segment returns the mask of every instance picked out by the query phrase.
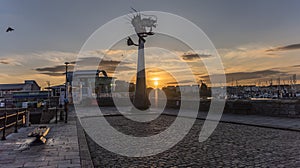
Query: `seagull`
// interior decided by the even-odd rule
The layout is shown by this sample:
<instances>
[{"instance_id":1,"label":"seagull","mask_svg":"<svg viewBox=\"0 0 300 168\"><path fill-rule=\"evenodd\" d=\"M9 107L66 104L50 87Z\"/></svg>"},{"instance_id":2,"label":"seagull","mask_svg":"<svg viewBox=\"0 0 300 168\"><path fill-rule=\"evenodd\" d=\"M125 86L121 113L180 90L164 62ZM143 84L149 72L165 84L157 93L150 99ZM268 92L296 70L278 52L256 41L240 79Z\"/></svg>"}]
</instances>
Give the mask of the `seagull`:
<instances>
[{"instance_id":1,"label":"seagull","mask_svg":"<svg viewBox=\"0 0 300 168\"><path fill-rule=\"evenodd\" d=\"M10 32L15 30L14 29L10 27L9 26L6 30L6 32Z\"/></svg>"}]
</instances>

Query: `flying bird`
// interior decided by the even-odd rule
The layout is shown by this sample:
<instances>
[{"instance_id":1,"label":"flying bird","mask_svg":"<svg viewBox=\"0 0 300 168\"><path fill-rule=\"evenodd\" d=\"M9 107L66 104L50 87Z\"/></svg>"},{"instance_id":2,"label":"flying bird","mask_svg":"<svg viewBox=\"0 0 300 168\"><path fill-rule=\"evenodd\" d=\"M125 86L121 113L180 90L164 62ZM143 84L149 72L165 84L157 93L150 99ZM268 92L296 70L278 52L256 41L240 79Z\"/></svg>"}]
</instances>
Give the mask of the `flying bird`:
<instances>
[{"instance_id":1,"label":"flying bird","mask_svg":"<svg viewBox=\"0 0 300 168\"><path fill-rule=\"evenodd\" d=\"M15 30L14 29L10 27L9 26L6 30L6 32L10 32Z\"/></svg>"}]
</instances>

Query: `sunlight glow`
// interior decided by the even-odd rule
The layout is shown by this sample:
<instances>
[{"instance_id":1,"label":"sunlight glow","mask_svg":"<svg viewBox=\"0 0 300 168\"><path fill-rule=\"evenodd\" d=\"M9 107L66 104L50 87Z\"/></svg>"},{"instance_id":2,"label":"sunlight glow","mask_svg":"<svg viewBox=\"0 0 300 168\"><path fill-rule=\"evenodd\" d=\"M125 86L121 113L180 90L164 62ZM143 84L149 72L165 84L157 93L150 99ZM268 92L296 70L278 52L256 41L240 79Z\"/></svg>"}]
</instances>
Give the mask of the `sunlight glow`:
<instances>
[{"instance_id":1,"label":"sunlight glow","mask_svg":"<svg viewBox=\"0 0 300 168\"><path fill-rule=\"evenodd\" d=\"M156 79L154 82L155 87L157 87L159 83L158 82Z\"/></svg>"}]
</instances>

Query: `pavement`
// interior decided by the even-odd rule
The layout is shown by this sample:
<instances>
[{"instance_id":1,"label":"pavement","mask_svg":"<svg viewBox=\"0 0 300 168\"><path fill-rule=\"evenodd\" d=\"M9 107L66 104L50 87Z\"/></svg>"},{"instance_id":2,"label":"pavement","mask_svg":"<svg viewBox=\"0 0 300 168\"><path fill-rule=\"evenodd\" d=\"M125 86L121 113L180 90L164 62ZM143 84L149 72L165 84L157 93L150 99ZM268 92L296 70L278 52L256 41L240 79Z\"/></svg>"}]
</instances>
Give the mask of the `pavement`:
<instances>
[{"instance_id":1,"label":"pavement","mask_svg":"<svg viewBox=\"0 0 300 168\"><path fill-rule=\"evenodd\" d=\"M7 136L7 140L0 141L0 167L7 168L36 168L40 167L47 168L65 168L70 167L74 168L78 167L79 168L83 165L87 165L84 167L91 167L88 163L81 159L80 151L80 147L78 140L80 139L83 144L82 139L83 132L78 131L77 127L78 125L76 116L74 111L70 111L68 123L61 122L49 124L42 124L51 128L49 134L46 136L48 141L44 144L36 143L33 142L35 138L27 137L28 133L32 131L40 125L33 125L29 127L24 127L19 129L17 133L13 133Z\"/></svg>"},{"instance_id":2,"label":"pavement","mask_svg":"<svg viewBox=\"0 0 300 168\"><path fill-rule=\"evenodd\" d=\"M203 167L286 167L295 168L300 167L300 143L299 118L289 118L239 115L231 114L224 114L220 122L210 137L204 142L198 142L199 134L204 123L203 119L207 113L200 112L193 126L186 136L178 144L163 152L155 155L144 157L127 157L111 152L97 144L92 137L87 136L87 141L90 148L91 156L95 167L196 167L194 168ZM102 112L104 113L105 118L115 129L124 134L139 137L155 135L167 129L175 120L177 111L170 108L163 113L167 115L160 116L152 122L144 124L133 122L121 116L115 109L103 108ZM183 117L191 117L187 109ZM156 152L155 144L148 149ZM126 115L138 115L129 111ZM95 117L88 116L87 119L93 120ZM126 144L123 144L122 149L126 148ZM108 140L113 142L113 139ZM160 141L154 143L159 143Z\"/></svg>"},{"instance_id":3,"label":"pavement","mask_svg":"<svg viewBox=\"0 0 300 168\"><path fill-rule=\"evenodd\" d=\"M93 142L90 137L86 137L83 129L77 120L75 112L71 110L69 116L69 120L67 124L63 122L48 124L42 124L50 127L51 129L48 135L46 144L32 145L32 138L28 138L27 134L40 125L35 125L19 129L19 133L13 133L9 135L5 141L0 141L0 167L6 168L29 167L35 168L40 167L94 167L109 167L113 166L120 167L147 167L151 166L156 167L170 166L187 167L196 167L200 165L228 167L245 166L252 166L267 167L272 165L276 167L282 167L286 166L293 167L300 167L300 118L288 118L251 115L223 114L219 125L212 136L204 144L199 144L196 136L190 135L173 148L168 151L157 156L141 158L129 158L111 153ZM132 131L136 131L138 137L139 131L143 135L147 133L152 134L156 133L166 128L166 123L171 122L177 113L177 110L171 109L167 109L158 122L153 125L154 133L149 129L145 132L141 132L141 128ZM112 118L110 124L117 123L114 127L128 128L130 124L123 121L120 113L115 108L105 107L102 114L108 118ZM207 113L199 111L197 120L192 130L197 136L205 118ZM88 107L84 109L89 112L89 115L98 114L93 112L93 108ZM188 109L182 117L191 117ZM129 135L130 131L125 130ZM223 150L216 150L216 147Z\"/></svg>"},{"instance_id":4,"label":"pavement","mask_svg":"<svg viewBox=\"0 0 300 168\"><path fill-rule=\"evenodd\" d=\"M245 125L263 127L270 128L287 130L296 131L300 131L300 115L299 118L293 118L274 116L252 115L241 114L237 114L223 113L220 122L230 123L235 124L241 124ZM111 107L104 107L106 108L101 108L102 116L116 116L121 115L118 110L122 110L122 114L128 115L137 115L137 113L134 113L130 112L130 108L124 107L122 107L118 109ZM88 116L101 116L98 112L95 112L95 108L91 107L87 107L85 108L88 113L89 111ZM163 114L168 115L175 116L179 113L177 109L165 109L163 113ZM199 111L198 114L197 119L205 120L207 116L207 112L203 112ZM183 114L180 116L185 117L189 117L193 116L192 111L186 110L185 110ZM151 109L150 112L153 115L159 116L161 113L159 109ZM214 118L213 116L212 114L212 118Z\"/></svg>"},{"instance_id":5,"label":"pavement","mask_svg":"<svg viewBox=\"0 0 300 168\"><path fill-rule=\"evenodd\" d=\"M223 113L221 118L220 121L222 122L236 124L242 124L252 126L256 126L270 128L287 130L296 131L300 131L300 115L299 118L291 118L285 117L271 116L253 115L237 114ZM202 120L206 119L207 115L207 112L198 112L198 119L202 119ZM172 115L176 115L177 114L176 110L169 109L164 112L166 114ZM190 117L191 116L189 112L187 110L187 112L182 115L188 117Z\"/></svg>"}]
</instances>

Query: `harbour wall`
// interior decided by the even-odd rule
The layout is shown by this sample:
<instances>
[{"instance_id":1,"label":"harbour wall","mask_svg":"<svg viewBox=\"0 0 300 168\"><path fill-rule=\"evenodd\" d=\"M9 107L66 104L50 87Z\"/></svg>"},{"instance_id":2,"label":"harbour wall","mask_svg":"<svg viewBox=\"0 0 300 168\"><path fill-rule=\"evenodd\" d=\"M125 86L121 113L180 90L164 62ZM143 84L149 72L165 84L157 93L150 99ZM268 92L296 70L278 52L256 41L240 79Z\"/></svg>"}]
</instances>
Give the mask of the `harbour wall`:
<instances>
[{"instance_id":1,"label":"harbour wall","mask_svg":"<svg viewBox=\"0 0 300 168\"><path fill-rule=\"evenodd\" d=\"M252 115L276 116L285 117L300 117L300 100L226 100L226 101L223 113L228 113L237 114ZM199 106L199 111L208 111L210 107L211 101L212 100L201 100ZM180 108L180 104L181 104L180 100L168 100L166 106L169 108ZM196 102L192 100L187 100L183 102L185 103L184 107L194 107Z\"/></svg>"}]
</instances>

